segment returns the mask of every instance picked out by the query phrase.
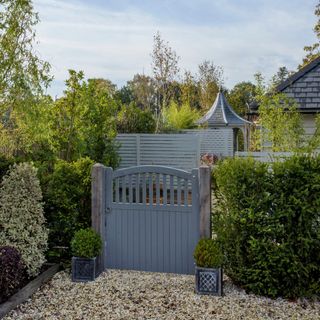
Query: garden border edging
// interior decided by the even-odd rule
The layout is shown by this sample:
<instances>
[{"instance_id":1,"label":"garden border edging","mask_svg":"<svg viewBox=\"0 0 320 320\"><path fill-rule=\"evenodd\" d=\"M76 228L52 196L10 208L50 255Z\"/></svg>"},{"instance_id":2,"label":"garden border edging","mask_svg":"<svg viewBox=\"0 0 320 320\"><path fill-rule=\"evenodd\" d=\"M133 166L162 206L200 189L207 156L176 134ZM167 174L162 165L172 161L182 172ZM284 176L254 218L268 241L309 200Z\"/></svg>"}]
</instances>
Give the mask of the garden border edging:
<instances>
[{"instance_id":1,"label":"garden border edging","mask_svg":"<svg viewBox=\"0 0 320 320\"><path fill-rule=\"evenodd\" d=\"M58 264L48 264L50 267L29 283L18 291L17 293L12 296L6 301L0 305L0 320L8 313L15 308L20 304L24 302L43 284L49 280L59 271L60 265Z\"/></svg>"}]
</instances>

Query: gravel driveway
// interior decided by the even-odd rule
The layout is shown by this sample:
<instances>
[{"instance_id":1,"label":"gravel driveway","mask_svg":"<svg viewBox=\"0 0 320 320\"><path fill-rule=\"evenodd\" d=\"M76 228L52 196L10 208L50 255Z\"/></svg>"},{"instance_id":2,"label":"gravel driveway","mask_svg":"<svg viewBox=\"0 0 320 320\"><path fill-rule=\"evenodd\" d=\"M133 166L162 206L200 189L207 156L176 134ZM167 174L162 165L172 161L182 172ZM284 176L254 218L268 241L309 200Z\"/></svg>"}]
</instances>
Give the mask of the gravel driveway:
<instances>
[{"instance_id":1,"label":"gravel driveway","mask_svg":"<svg viewBox=\"0 0 320 320\"><path fill-rule=\"evenodd\" d=\"M32 320L41 319L131 319L226 319L300 319L320 319L320 302L312 302L301 301L297 303L288 302L282 299L273 300L252 295L248 295L242 290L237 289L229 280L225 278L224 287L225 294L223 297L199 296L194 294L194 276L127 271L110 270L101 275L95 282L85 283L72 283L69 274L65 272L60 272L48 283L35 293L29 301L19 307L3 319L7 320L28 319Z\"/></svg>"}]
</instances>

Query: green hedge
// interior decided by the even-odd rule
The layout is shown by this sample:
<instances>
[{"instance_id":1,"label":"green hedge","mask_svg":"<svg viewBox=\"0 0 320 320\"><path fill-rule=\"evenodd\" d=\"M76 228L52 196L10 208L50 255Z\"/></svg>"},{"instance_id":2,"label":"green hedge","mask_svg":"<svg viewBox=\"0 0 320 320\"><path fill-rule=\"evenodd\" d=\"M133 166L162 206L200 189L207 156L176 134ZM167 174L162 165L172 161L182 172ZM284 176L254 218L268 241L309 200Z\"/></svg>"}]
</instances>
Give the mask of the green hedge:
<instances>
[{"instance_id":1,"label":"green hedge","mask_svg":"<svg viewBox=\"0 0 320 320\"><path fill-rule=\"evenodd\" d=\"M309 296L320 293L320 157L316 158L304 156L295 156L281 163L276 163L269 165L257 162L252 159L228 159L220 163L213 172L214 189L217 203L213 215L213 227L225 256L224 264L227 274L237 283L249 291L259 294L273 297L280 296L291 298L302 296Z\"/></svg>"},{"instance_id":2,"label":"green hedge","mask_svg":"<svg viewBox=\"0 0 320 320\"><path fill-rule=\"evenodd\" d=\"M45 205L45 212L48 225L50 231L49 236L49 258L59 253L52 249L58 246L68 247L67 256L71 255L70 247L70 242L74 234L77 230L91 226L91 169L94 162L88 158L81 158L78 160L70 163L59 159L54 166L53 172L48 174L42 181L43 194Z\"/></svg>"}]
</instances>

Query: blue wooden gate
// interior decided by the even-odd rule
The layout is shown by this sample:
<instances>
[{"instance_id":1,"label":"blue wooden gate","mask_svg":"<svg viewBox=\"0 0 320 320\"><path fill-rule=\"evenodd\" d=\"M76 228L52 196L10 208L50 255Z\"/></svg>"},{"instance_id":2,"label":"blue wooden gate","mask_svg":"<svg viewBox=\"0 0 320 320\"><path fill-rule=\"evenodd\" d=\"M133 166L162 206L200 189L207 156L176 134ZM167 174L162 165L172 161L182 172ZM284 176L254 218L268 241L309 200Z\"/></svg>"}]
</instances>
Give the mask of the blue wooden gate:
<instances>
[{"instance_id":1,"label":"blue wooden gate","mask_svg":"<svg viewBox=\"0 0 320 320\"><path fill-rule=\"evenodd\" d=\"M199 178L198 169L194 169L191 173L182 170L160 166L138 166L114 171L110 168L106 168L106 189L104 250L104 266L108 268L123 269L190 274L194 273L193 251L200 236L199 227Z\"/></svg>"}]
</instances>

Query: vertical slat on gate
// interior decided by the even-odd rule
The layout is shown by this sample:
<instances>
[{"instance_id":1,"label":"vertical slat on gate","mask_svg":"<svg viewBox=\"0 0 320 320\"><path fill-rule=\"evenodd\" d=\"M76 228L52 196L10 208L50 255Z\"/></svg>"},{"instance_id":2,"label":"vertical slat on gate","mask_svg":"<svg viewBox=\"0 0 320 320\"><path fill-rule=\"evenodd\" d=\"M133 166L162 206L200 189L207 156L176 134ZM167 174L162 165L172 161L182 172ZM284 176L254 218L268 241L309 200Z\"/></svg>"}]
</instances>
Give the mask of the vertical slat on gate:
<instances>
[{"instance_id":1,"label":"vertical slat on gate","mask_svg":"<svg viewBox=\"0 0 320 320\"><path fill-rule=\"evenodd\" d=\"M129 183L128 181L129 185L129 202L130 204L133 203L133 190L132 179L132 175L129 175Z\"/></svg>"},{"instance_id":2,"label":"vertical slat on gate","mask_svg":"<svg viewBox=\"0 0 320 320\"><path fill-rule=\"evenodd\" d=\"M188 179L184 179L184 206L188 206Z\"/></svg>"},{"instance_id":3,"label":"vertical slat on gate","mask_svg":"<svg viewBox=\"0 0 320 320\"><path fill-rule=\"evenodd\" d=\"M145 204L147 203L146 196L146 175L144 172L142 175L142 203Z\"/></svg>"},{"instance_id":4,"label":"vertical slat on gate","mask_svg":"<svg viewBox=\"0 0 320 320\"><path fill-rule=\"evenodd\" d=\"M140 203L140 175L138 174L136 174L136 202L137 204Z\"/></svg>"},{"instance_id":5,"label":"vertical slat on gate","mask_svg":"<svg viewBox=\"0 0 320 320\"><path fill-rule=\"evenodd\" d=\"M122 203L126 203L126 195L127 191L126 180L126 176L124 176L122 177L121 190L122 199L121 201Z\"/></svg>"},{"instance_id":6,"label":"vertical slat on gate","mask_svg":"<svg viewBox=\"0 0 320 320\"><path fill-rule=\"evenodd\" d=\"M149 187L149 205L152 205L153 203L153 177L151 173L149 173L149 177L148 181Z\"/></svg>"},{"instance_id":7,"label":"vertical slat on gate","mask_svg":"<svg viewBox=\"0 0 320 320\"><path fill-rule=\"evenodd\" d=\"M120 189L119 182L119 178L114 179L116 180L115 183L115 190L116 188L115 193L115 200L118 204L120 202L119 193L119 187Z\"/></svg>"},{"instance_id":8,"label":"vertical slat on gate","mask_svg":"<svg viewBox=\"0 0 320 320\"><path fill-rule=\"evenodd\" d=\"M163 174L163 204L164 206L167 205L167 178L166 174Z\"/></svg>"},{"instance_id":9,"label":"vertical slat on gate","mask_svg":"<svg viewBox=\"0 0 320 320\"><path fill-rule=\"evenodd\" d=\"M160 175L158 174L156 174L156 204L159 205L160 205Z\"/></svg>"},{"instance_id":10,"label":"vertical slat on gate","mask_svg":"<svg viewBox=\"0 0 320 320\"><path fill-rule=\"evenodd\" d=\"M180 206L181 206L181 179L182 178L178 177L177 182L177 205Z\"/></svg>"},{"instance_id":11,"label":"vertical slat on gate","mask_svg":"<svg viewBox=\"0 0 320 320\"><path fill-rule=\"evenodd\" d=\"M174 178L171 174L170 177L170 205L174 205L174 179L172 178Z\"/></svg>"}]
</instances>

